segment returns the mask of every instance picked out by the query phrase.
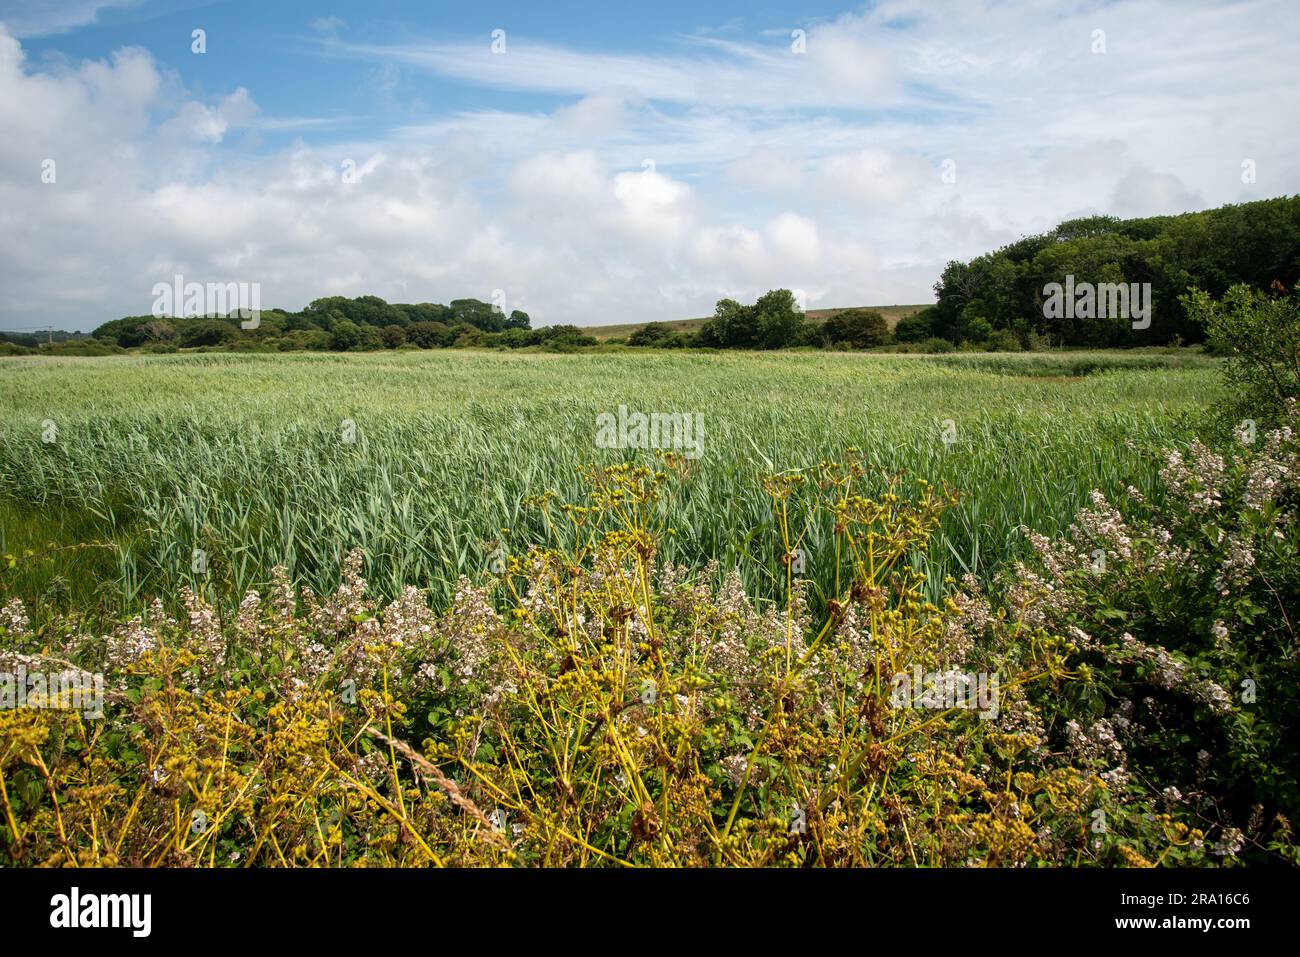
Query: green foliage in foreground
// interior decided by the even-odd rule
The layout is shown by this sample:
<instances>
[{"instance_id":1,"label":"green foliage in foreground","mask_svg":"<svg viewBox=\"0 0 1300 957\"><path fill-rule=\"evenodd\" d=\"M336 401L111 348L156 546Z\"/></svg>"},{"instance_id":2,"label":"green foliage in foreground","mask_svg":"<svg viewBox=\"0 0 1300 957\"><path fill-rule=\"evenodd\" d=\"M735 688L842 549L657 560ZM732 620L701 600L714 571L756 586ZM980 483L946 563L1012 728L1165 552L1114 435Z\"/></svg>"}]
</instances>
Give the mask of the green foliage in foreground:
<instances>
[{"instance_id":1,"label":"green foliage in foreground","mask_svg":"<svg viewBox=\"0 0 1300 957\"><path fill-rule=\"evenodd\" d=\"M451 609L438 616L415 587L381 609L370 597L359 550L349 555L334 595L298 594L281 568L265 595L251 592L225 616L185 588L182 614L170 617L160 601L103 637L83 631L75 615L33 630L19 601L0 607L0 666L60 673L59 687L0 714L0 853L9 864L61 866L497 866L1135 866L1298 861L1292 836L1297 708L1296 632L1285 614L1300 597L1295 535L1300 452L1292 429L1240 439L1238 450L1170 452L1159 479L1169 498L1162 509L1132 489L1117 508L1098 491L1063 539L1032 534L1036 557L983 589L972 580L930 603L909 557L926 551L952 496L926 483L879 475L859 457L768 475L761 483L782 557L784 592L775 604L754 603L732 571L720 587L662 559L676 487L700 476L680 455L665 455L660 469L622 465L583 469L586 495L572 504L541 494L524 504L546 516L545 532L482 586L460 580ZM809 611L797 553L814 527L834 536L833 596L820 616ZM101 697L86 696L91 671L108 674Z\"/></svg>"}]
</instances>

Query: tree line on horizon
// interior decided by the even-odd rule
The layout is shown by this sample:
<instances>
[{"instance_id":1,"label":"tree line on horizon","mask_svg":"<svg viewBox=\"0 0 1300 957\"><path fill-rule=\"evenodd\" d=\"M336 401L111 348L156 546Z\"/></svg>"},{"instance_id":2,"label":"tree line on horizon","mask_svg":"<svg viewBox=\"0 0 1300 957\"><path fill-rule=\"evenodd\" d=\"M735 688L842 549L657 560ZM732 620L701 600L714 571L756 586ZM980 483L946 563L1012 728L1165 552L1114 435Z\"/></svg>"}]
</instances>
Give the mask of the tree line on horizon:
<instances>
[{"instance_id":1,"label":"tree line on horizon","mask_svg":"<svg viewBox=\"0 0 1300 957\"><path fill-rule=\"evenodd\" d=\"M1130 219L1096 216L1070 220L1045 233L1026 237L966 262L950 261L935 285L936 304L931 315L933 334L953 342L986 340L999 333L1009 333L1028 347L1037 344L1101 347L1150 346L1204 341L1205 329L1188 306L1188 294L1196 289L1218 299L1237 284L1287 294L1300 281L1300 195L1219 207L1201 212ZM1069 276L1086 283L1149 283L1154 307L1149 328L1139 329L1122 316L1046 316L1047 288Z\"/></svg>"},{"instance_id":2,"label":"tree line on horizon","mask_svg":"<svg viewBox=\"0 0 1300 957\"><path fill-rule=\"evenodd\" d=\"M1300 280L1300 195L1233 205L1187 214L1128 219L1099 215L1066 221L1046 233L1026 237L966 262L949 261L935 285L936 303L900 319L892 330L881 313L871 308L842 309L822 322L807 320L790 290L773 289L748 306L728 297L717 301L714 313L695 330L681 331L666 323L650 322L623 339L604 340L606 344L661 348L772 349L800 348L869 349L940 352L956 349L1010 351L1057 346L1120 347L1198 343L1206 338L1203 326L1189 309L1187 297L1194 289L1218 298L1237 285L1287 294ZM478 299L457 299L446 305L389 303L376 296L318 298L301 311L262 310L257 328L243 330L236 315L189 318L134 316L106 322L89 334L54 333L55 345L42 345L40 334L0 334L0 354L38 352L92 355L132 349L160 352L194 349L230 351L363 351L400 348L538 348L571 352L601 343L582 328L566 324L533 329L528 314L518 310L508 313ZM1136 329L1126 316L1054 313L1045 307L1049 287L1068 278L1089 284L1149 284L1153 306L1149 328Z\"/></svg>"},{"instance_id":3,"label":"tree line on horizon","mask_svg":"<svg viewBox=\"0 0 1300 957\"><path fill-rule=\"evenodd\" d=\"M490 303L470 298L453 300L449 305L389 303L377 296L346 297L336 296L316 299L298 313L279 309L262 310L255 328L243 328L238 315L183 318L148 316L126 317L103 324L92 332L92 338L124 349L139 348L161 352L184 347L260 351L366 351L404 347L433 348L490 344L523 347L562 338L587 339L576 326L555 326L533 330L528 313L516 309L507 314Z\"/></svg>"}]
</instances>

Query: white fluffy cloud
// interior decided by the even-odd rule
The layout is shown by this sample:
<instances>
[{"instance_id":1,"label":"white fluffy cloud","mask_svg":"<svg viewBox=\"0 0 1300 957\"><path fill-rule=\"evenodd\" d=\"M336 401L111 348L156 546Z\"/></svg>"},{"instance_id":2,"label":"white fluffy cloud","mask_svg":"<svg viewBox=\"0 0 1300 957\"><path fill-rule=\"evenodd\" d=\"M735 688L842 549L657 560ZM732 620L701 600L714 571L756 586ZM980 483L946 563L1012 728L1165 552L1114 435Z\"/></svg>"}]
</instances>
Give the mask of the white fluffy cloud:
<instances>
[{"instance_id":1,"label":"white fluffy cloud","mask_svg":"<svg viewBox=\"0 0 1300 957\"><path fill-rule=\"evenodd\" d=\"M823 195L831 199L868 207L889 206L905 202L923 189L925 181L934 179L934 171L919 157L893 154L879 149L871 148L855 152L831 154L818 163L818 186Z\"/></svg>"}]
</instances>

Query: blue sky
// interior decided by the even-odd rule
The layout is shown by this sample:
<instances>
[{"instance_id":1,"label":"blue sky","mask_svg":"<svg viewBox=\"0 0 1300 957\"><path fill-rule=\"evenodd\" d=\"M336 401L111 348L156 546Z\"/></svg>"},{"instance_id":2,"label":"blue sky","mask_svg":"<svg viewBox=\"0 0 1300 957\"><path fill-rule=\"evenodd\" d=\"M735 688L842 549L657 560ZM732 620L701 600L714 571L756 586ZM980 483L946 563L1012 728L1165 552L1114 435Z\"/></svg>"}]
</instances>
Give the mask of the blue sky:
<instances>
[{"instance_id":1,"label":"blue sky","mask_svg":"<svg viewBox=\"0 0 1300 957\"><path fill-rule=\"evenodd\" d=\"M153 284L181 273L187 280L260 282L263 304L299 308L318 295L374 293L401 302L503 294L539 322L616 323L707 314L718 297L752 298L776 285L796 289L807 307L924 301L945 260L968 257L1075 215L1179 212L1300 191L1295 122L1300 73L1284 23L1296 20L1285 0L1028 4L938 0L924 3L353 3L0 0L0 328L90 328L114 316L148 312ZM193 30L205 30L206 53L191 51Z\"/></svg>"}]
</instances>

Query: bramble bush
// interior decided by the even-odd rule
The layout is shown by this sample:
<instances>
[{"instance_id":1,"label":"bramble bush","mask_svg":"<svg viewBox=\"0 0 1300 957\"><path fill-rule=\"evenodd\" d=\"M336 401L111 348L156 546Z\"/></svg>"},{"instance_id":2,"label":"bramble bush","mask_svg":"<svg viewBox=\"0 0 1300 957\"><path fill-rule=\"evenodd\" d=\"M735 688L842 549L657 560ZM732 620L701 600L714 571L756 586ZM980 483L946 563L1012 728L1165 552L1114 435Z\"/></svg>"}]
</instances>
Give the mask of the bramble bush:
<instances>
[{"instance_id":1,"label":"bramble bush","mask_svg":"<svg viewBox=\"0 0 1300 957\"><path fill-rule=\"evenodd\" d=\"M1295 745L1300 718L1300 660L1295 619L1300 607L1300 568L1296 545L1296 510L1300 500L1300 449L1296 438L1297 403L1289 399L1281 427L1260 436L1253 421L1245 421L1235 430L1233 446L1219 453L1194 439L1186 449L1168 451L1159 471L1162 501L1152 503L1131 487L1122 501L1111 504L1097 491L1063 540L1028 533L1036 555L1004 578L1004 606L1012 619L1072 636L1088 678L1064 689L1057 716L1066 722L1068 743L1100 756L1115 795L1140 802L1156 798L1181 807L1209 831L1216 824L1224 835L1219 850L1248 848L1256 859L1267 857L1271 845L1297 861L1286 837L1300 806L1295 790L1300 764Z\"/></svg>"}]
</instances>

